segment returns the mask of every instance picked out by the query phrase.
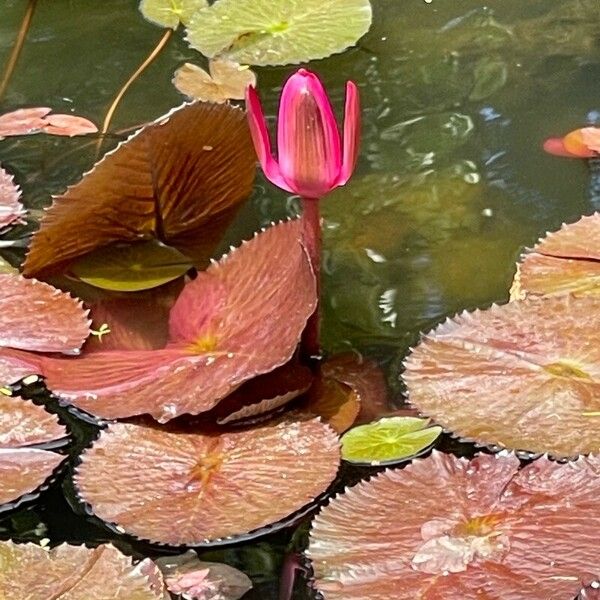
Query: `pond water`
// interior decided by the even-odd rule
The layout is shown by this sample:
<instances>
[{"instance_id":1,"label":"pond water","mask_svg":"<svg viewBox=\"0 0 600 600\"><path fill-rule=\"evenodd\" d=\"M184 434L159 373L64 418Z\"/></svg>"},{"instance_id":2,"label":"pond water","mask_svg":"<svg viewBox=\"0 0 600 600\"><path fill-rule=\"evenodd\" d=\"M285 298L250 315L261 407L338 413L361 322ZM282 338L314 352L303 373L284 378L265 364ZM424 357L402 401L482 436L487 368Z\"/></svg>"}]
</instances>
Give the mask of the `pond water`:
<instances>
[{"instance_id":1,"label":"pond water","mask_svg":"<svg viewBox=\"0 0 600 600\"><path fill-rule=\"evenodd\" d=\"M374 0L374 24L357 48L309 65L322 76L337 106L342 106L344 81L351 79L359 84L363 108L363 141L358 170L348 186L335 192L324 203L324 345L327 352L355 351L378 361L385 370L396 404L403 402L399 376L401 360L420 332L459 310L506 301L519 252L545 232L593 211L587 197L588 174L584 163L545 155L540 146L545 138L572 130L600 116L600 6L596 0L468 0ZM0 113L24 106L51 106L57 112L73 112L100 124L116 92L161 37L162 32L144 20L131 0L38 0L22 54L0 104ZM96 147L86 139L35 136L0 140L0 161L15 174L34 217L39 218L52 193L60 192L94 164ZM155 555L161 552L134 541L121 539L72 511L56 484L32 510L23 510L0 519L0 538L80 541L113 539L126 552ZM175 34L164 51L131 88L116 112L111 130L119 132L154 119L183 101L171 83L173 70L185 61L200 63L203 58ZM279 572L289 534L285 532L254 542L204 554L237 565L253 577L257 587L247 598L276 598ZM297 211L297 203L259 177L253 197L228 232L224 247L252 234L258 228ZM0 67L7 60L27 6L26 0L0 0ZM275 113L280 85L293 68L257 68L262 97L271 115ZM113 147L125 134L110 137L102 149Z\"/></svg>"}]
</instances>

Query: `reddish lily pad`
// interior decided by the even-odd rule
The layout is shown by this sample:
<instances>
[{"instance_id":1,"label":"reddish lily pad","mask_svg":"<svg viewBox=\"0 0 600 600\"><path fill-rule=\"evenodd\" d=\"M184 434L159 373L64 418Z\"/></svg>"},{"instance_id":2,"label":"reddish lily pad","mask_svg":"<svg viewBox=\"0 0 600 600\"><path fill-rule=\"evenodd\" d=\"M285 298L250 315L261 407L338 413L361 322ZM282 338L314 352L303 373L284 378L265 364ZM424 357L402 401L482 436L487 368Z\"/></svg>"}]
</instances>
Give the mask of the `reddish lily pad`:
<instances>
[{"instance_id":1,"label":"reddish lily pad","mask_svg":"<svg viewBox=\"0 0 600 600\"><path fill-rule=\"evenodd\" d=\"M241 536L280 521L307 505L324 492L334 479L339 465L339 450L337 437L331 429L317 420L271 423L246 430L220 434L176 432L130 424L114 424L102 433L94 445L84 453L74 478L80 496L99 518L137 537L172 545L202 545L220 539Z\"/></svg>"},{"instance_id":2,"label":"reddish lily pad","mask_svg":"<svg viewBox=\"0 0 600 600\"><path fill-rule=\"evenodd\" d=\"M0 274L0 346L39 352L58 352L68 354L77 354L89 333L89 320L81 302L45 283L32 279L27 279L19 275Z\"/></svg>"},{"instance_id":3,"label":"reddish lily pad","mask_svg":"<svg viewBox=\"0 0 600 600\"><path fill-rule=\"evenodd\" d=\"M10 136L28 135L42 132L53 135L69 136L81 135L98 132L97 127L89 120L75 115L63 114L49 114L52 109L45 107L21 109L0 115L0 139Z\"/></svg>"},{"instance_id":4,"label":"reddish lily pad","mask_svg":"<svg viewBox=\"0 0 600 600\"><path fill-rule=\"evenodd\" d=\"M22 500L29 499L45 484L65 458L59 454L31 446L51 446L66 439L67 433L65 429L58 421L57 417L47 412L41 407L18 397L11 397L0 393L0 509L13 508Z\"/></svg>"},{"instance_id":5,"label":"reddish lily pad","mask_svg":"<svg viewBox=\"0 0 600 600\"><path fill-rule=\"evenodd\" d=\"M563 226L558 232L550 233L531 250L526 253L518 267L518 272L511 290L511 298L520 299L531 296L554 295L569 293L576 295L589 295L600 296L600 212L590 216L585 216L575 223Z\"/></svg>"},{"instance_id":6,"label":"reddish lily pad","mask_svg":"<svg viewBox=\"0 0 600 600\"><path fill-rule=\"evenodd\" d=\"M184 288L170 313L170 343L163 349L152 351L125 351L97 352L72 360L49 357L42 359L42 374L46 377L48 386L65 400L92 414L106 418L118 418L147 413L163 422L184 413L197 414L209 410L247 380L272 370L291 359L306 323L316 304L315 279L301 241L301 221L295 220L273 226L213 264Z\"/></svg>"},{"instance_id":7,"label":"reddish lily pad","mask_svg":"<svg viewBox=\"0 0 600 600\"><path fill-rule=\"evenodd\" d=\"M6 227L22 219L25 213L23 206L20 201L21 194L18 186L14 183L13 176L0 167L0 228Z\"/></svg>"},{"instance_id":8,"label":"reddish lily pad","mask_svg":"<svg viewBox=\"0 0 600 600\"><path fill-rule=\"evenodd\" d=\"M459 436L479 443L566 457L600 451L600 329L598 325L600 297L557 296L519 301L485 310L462 314L452 320L448 320L426 336L408 358L404 375L411 403L436 422Z\"/></svg>"},{"instance_id":9,"label":"reddish lily pad","mask_svg":"<svg viewBox=\"0 0 600 600\"><path fill-rule=\"evenodd\" d=\"M78 183L56 198L41 222L39 231L34 235L24 266L24 274L38 276L64 272L73 261L97 249L117 242L131 243L154 238L178 250L200 264L208 259L240 205L251 193L255 171L255 156L244 112L231 106L197 103L180 107L143 128L105 157Z\"/></svg>"},{"instance_id":10,"label":"reddish lily pad","mask_svg":"<svg viewBox=\"0 0 600 600\"><path fill-rule=\"evenodd\" d=\"M181 555L156 559L155 563L162 572L166 585L171 593L180 594L192 600L238 600L252 588L252 582L244 573L226 564L220 563L200 561L195 552L191 550Z\"/></svg>"},{"instance_id":11,"label":"reddish lily pad","mask_svg":"<svg viewBox=\"0 0 600 600\"><path fill-rule=\"evenodd\" d=\"M74 546L63 544L50 550L34 544L18 544L8 541L0 543L0 597L13 599L42 600L56 599L75 600L164 600L169 597L162 587L158 589L153 588L150 578L140 571L139 567L132 564L131 560L111 545L104 544L92 549L81 546ZM153 577L160 577L160 573L153 573Z\"/></svg>"},{"instance_id":12,"label":"reddish lily pad","mask_svg":"<svg viewBox=\"0 0 600 600\"><path fill-rule=\"evenodd\" d=\"M369 481L363 481L332 501L314 520L308 554L313 563L317 589L329 600L411 600L418 598L453 600L476 600L485 597L507 600L562 600L575 597L582 585L596 579L600 564L594 532L600 530L600 457L581 458L575 462L561 464L541 458L521 469L518 458L510 454L480 455L470 461L434 451L430 457L416 461L402 470L388 470Z\"/></svg>"},{"instance_id":13,"label":"reddish lily pad","mask_svg":"<svg viewBox=\"0 0 600 600\"><path fill-rule=\"evenodd\" d=\"M309 413L318 416L338 433L340 434L350 428L355 421L360 411L361 404L359 395L350 387L332 378L321 375L315 381L311 388L308 401L304 409Z\"/></svg>"}]
</instances>

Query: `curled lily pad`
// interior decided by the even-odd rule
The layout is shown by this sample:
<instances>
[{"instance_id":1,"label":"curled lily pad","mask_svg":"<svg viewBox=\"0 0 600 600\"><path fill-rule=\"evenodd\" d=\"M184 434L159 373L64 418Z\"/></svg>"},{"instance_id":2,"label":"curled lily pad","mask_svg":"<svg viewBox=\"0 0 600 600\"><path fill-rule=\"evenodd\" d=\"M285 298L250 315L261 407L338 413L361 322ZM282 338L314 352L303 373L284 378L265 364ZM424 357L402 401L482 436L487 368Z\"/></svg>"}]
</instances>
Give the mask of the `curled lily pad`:
<instances>
[{"instance_id":1,"label":"curled lily pad","mask_svg":"<svg viewBox=\"0 0 600 600\"><path fill-rule=\"evenodd\" d=\"M192 266L191 261L177 250L156 240L125 245L116 244L93 251L79 260L71 267L71 271L82 281L99 288L116 291L137 291L157 287L184 275Z\"/></svg>"},{"instance_id":2,"label":"curled lily pad","mask_svg":"<svg viewBox=\"0 0 600 600\"><path fill-rule=\"evenodd\" d=\"M192 16L198 11L208 5L207 0L141 0L139 7L141 13L147 20L159 26L173 29L177 29L180 23L187 25Z\"/></svg>"},{"instance_id":3,"label":"curled lily pad","mask_svg":"<svg viewBox=\"0 0 600 600\"><path fill-rule=\"evenodd\" d=\"M44 548L34 544L18 544L8 541L0 543L0 596L4 598L35 600L48 600L52 598L71 600L103 600L109 598L113 600L165 600L168 596L162 587L158 589L153 588L150 578L141 572L137 566L132 565L131 559L124 555L111 545L104 544L92 549L82 546L74 546L63 544L52 549ZM153 573L153 577L160 577L160 573Z\"/></svg>"},{"instance_id":4,"label":"curled lily pad","mask_svg":"<svg viewBox=\"0 0 600 600\"><path fill-rule=\"evenodd\" d=\"M24 266L24 274L37 276L64 272L74 261L91 252L114 243L131 243L153 238L180 251L202 266L208 260L241 203L251 193L255 170L255 157L244 112L231 106L197 103L179 108L143 128L105 157L78 183L56 198L42 220L39 231L34 235Z\"/></svg>"},{"instance_id":5,"label":"curled lily pad","mask_svg":"<svg viewBox=\"0 0 600 600\"><path fill-rule=\"evenodd\" d=\"M31 499L34 495L47 481L63 461L65 456L38 447L42 446L53 446L65 440L67 433L55 416L47 412L41 407L18 397L11 397L0 393L0 509L13 508L22 500Z\"/></svg>"},{"instance_id":6,"label":"curled lily pad","mask_svg":"<svg viewBox=\"0 0 600 600\"><path fill-rule=\"evenodd\" d=\"M23 206L20 201L21 194L18 186L14 183L13 176L0 167L0 228L6 227L22 219L25 213Z\"/></svg>"},{"instance_id":7,"label":"curled lily pad","mask_svg":"<svg viewBox=\"0 0 600 600\"><path fill-rule=\"evenodd\" d=\"M220 434L176 432L130 424L114 424L104 431L92 447L84 453L74 479L81 498L90 505L95 516L137 537L172 545L200 545L224 538L241 536L275 523L304 507L325 491L335 477L340 462L337 438L333 431L317 420L272 423L246 430Z\"/></svg>"},{"instance_id":8,"label":"curled lily pad","mask_svg":"<svg viewBox=\"0 0 600 600\"><path fill-rule=\"evenodd\" d=\"M600 452L600 329L598 325L600 297L557 296L519 301L481 311L467 312L447 321L425 336L406 361L406 370L403 376L408 388L410 402L422 412L459 436L479 443L567 457Z\"/></svg>"},{"instance_id":9,"label":"curled lily pad","mask_svg":"<svg viewBox=\"0 0 600 600\"><path fill-rule=\"evenodd\" d=\"M511 290L511 298L518 299L529 297L564 294L600 296L600 212L590 216L585 216L575 223L565 225L558 231L547 235L531 250L526 253L518 267L518 272Z\"/></svg>"},{"instance_id":10,"label":"curled lily pad","mask_svg":"<svg viewBox=\"0 0 600 600\"><path fill-rule=\"evenodd\" d=\"M197 65L186 63L175 72L173 83L180 92L192 99L220 103L225 102L230 99L244 99L247 86L256 86L256 74L247 67L224 59L216 58L209 61L209 73Z\"/></svg>"},{"instance_id":11,"label":"curled lily pad","mask_svg":"<svg viewBox=\"0 0 600 600\"><path fill-rule=\"evenodd\" d=\"M370 466L389 465L404 461L420 454L432 445L442 432L442 428L438 426L430 426L429 420L411 417L398 417L381 418L374 423L357 426L346 433L341 437L342 449L342 458L348 462Z\"/></svg>"},{"instance_id":12,"label":"curled lily pad","mask_svg":"<svg viewBox=\"0 0 600 600\"><path fill-rule=\"evenodd\" d=\"M301 221L295 220L274 226L233 250L184 287L170 313L169 322L169 342L165 348L151 351L117 351L95 352L73 360L50 357L42 358L42 372L49 387L66 401L92 414L106 418L118 418L147 413L163 422L185 413L196 414L210 410L244 382L260 374L269 372L291 359L307 320L314 310L316 302L315 279L301 241Z\"/></svg>"},{"instance_id":13,"label":"curled lily pad","mask_svg":"<svg viewBox=\"0 0 600 600\"><path fill-rule=\"evenodd\" d=\"M326 57L355 45L371 26L371 6L369 0L220 0L203 10L197 12L188 25L187 37L189 44L210 58L220 54L241 64L262 65L295 64Z\"/></svg>"},{"instance_id":14,"label":"curled lily pad","mask_svg":"<svg viewBox=\"0 0 600 600\"><path fill-rule=\"evenodd\" d=\"M167 587L171 593L182 595L193 600L238 600L252 588L252 581L244 573L226 564L213 562L200 561L195 552L191 550L181 555L170 557L162 557L154 561L162 573Z\"/></svg>"},{"instance_id":15,"label":"curled lily pad","mask_svg":"<svg viewBox=\"0 0 600 600\"><path fill-rule=\"evenodd\" d=\"M0 274L0 346L39 352L58 352L68 354L77 354L89 334L90 322L81 302L45 283L32 279L27 279L19 275Z\"/></svg>"},{"instance_id":16,"label":"curled lily pad","mask_svg":"<svg viewBox=\"0 0 600 600\"><path fill-rule=\"evenodd\" d=\"M314 382L310 390L308 401L304 409L311 414L318 416L338 433L340 434L347 430L355 421L360 411L361 402L357 393L350 387L331 377L326 377L321 374Z\"/></svg>"},{"instance_id":17,"label":"curled lily pad","mask_svg":"<svg viewBox=\"0 0 600 600\"><path fill-rule=\"evenodd\" d=\"M581 458L575 462L560 464L543 457L521 469L519 460L511 454L480 455L470 461L434 451L430 457L416 460L402 470L389 470L368 481L361 482L330 502L313 521L308 554L313 564L317 589L329 600L412 600L416 598L442 598L446 600L476 600L485 597L507 600L562 600L575 597L582 585L596 579L600 564L595 537L589 533L600 528L600 457Z\"/></svg>"}]
</instances>

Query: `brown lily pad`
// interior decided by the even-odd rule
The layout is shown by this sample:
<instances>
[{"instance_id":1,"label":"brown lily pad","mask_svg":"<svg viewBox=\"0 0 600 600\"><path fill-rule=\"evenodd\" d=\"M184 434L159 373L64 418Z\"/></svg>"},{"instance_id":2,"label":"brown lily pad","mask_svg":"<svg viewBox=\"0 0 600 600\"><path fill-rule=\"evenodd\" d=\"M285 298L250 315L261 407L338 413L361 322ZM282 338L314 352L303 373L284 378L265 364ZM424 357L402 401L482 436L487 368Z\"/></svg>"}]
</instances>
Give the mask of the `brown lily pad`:
<instances>
[{"instance_id":1,"label":"brown lily pad","mask_svg":"<svg viewBox=\"0 0 600 600\"><path fill-rule=\"evenodd\" d=\"M59 454L38 448L32 448L32 446L51 446L65 440L68 434L55 415L50 414L41 407L18 397L11 397L0 393L0 508L13 508L23 499L28 499L44 485L65 458Z\"/></svg>"},{"instance_id":2,"label":"brown lily pad","mask_svg":"<svg viewBox=\"0 0 600 600\"><path fill-rule=\"evenodd\" d=\"M132 564L131 560L111 545L104 544L92 549L82 546L73 546L65 544L49 549L33 544L18 544L8 541L0 543L0 597L13 599L42 600L57 599L64 600L166 600L168 596L162 587L155 589L151 584L151 579ZM157 567L152 577L160 577Z\"/></svg>"},{"instance_id":3,"label":"brown lily pad","mask_svg":"<svg viewBox=\"0 0 600 600\"><path fill-rule=\"evenodd\" d=\"M180 107L143 128L105 157L78 183L56 198L41 222L40 229L34 236L24 266L25 275L42 276L64 272L73 261L101 247L120 242L136 242L153 238L178 250L201 265L208 259L240 205L251 193L255 171L255 156L244 112L231 106L197 103Z\"/></svg>"},{"instance_id":4,"label":"brown lily pad","mask_svg":"<svg viewBox=\"0 0 600 600\"><path fill-rule=\"evenodd\" d=\"M0 229L11 225L22 218L25 213L23 206L20 201L21 193L17 185L14 183L13 176L0 167Z\"/></svg>"},{"instance_id":5,"label":"brown lily pad","mask_svg":"<svg viewBox=\"0 0 600 600\"><path fill-rule=\"evenodd\" d=\"M185 286L170 312L168 345L162 349L150 351L117 351L95 352L73 360L50 357L42 358L42 372L49 388L71 404L92 414L106 418L120 418L146 413L163 422L185 413L198 414L209 410L247 380L281 366L291 359L306 323L316 304L315 279L301 241L301 221L293 220L274 226L233 250Z\"/></svg>"},{"instance_id":6,"label":"brown lily pad","mask_svg":"<svg viewBox=\"0 0 600 600\"><path fill-rule=\"evenodd\" d=\"M478 600L485 597L506 600L563 600L575 597L583 585L596 579L600 566L595 533L600 529L600 457L581 458L575 462L561 464L541 458L521 469L518 458L510 454L480 455L470 461L434 451L430 457L416 461L402 470L389 470L368 481L363 481L332 501L313 521L308 554L313 564L317 589L329 600L411 600L418 598L453 600Z\"/></svg>"},{"instance_id":7,"label":"brown lily pad","mask_svg":"<svg viewBox=\"0 0 600 600\"><path fill-rule=\"evenodd\" d=\"M403 376L408 388L410 402L424 414L459 436L479 443L566 457L600 451L600 329L598 325L600 298L590 297L557 296L519 301L485 310L462 314L444 323L425 336L406 361L406 370Z\"/></svg>"},{"instance_id":8,"label":"brown lily pad","mask_svg":"<svg viewBox=\"0 0 600 600\"><path fill-rule=\"evenodd\" d=\"M39 352L58 352L68 354L77 354L89 333L89 320L81 302L45 283L13 274L0 274L0 346Z\"/></svg>"},{"instance_id":9,"label":"brown lily pad","mask_svg":"<svg viewBox=\"0 0 600 600\"><path fill-rule=\"evenodd\" d=\"M335 477L340 462L337 437L331 429L317 420L271 423L246 430L219 434L181 433L131 424L114 424L104 431L92 447L84 453L74 478L81 499L88 503L96 516L137 537L172 545L199 545L222 539L240 536L278 522L304 507L325 491Z\"/></svg>"},{"instance_id":10,"label":"brown lily pad","mask_svg":"<svg viewBox=\"0 0 600 600\"><path fill-rule=\"evenodd\" d=\"M568 293L578 296L583 295L600 296L600 212L590 216L585 216L575 223L564 225L559 231L549 234L523 256L511 291L511 299L518 299L533 296L558 295Z\"/></svg>"},{"instance_id":11,"label":"brown lily pad","mask_svg":"<svg viewBox=\"0 0 600 600\"><path fill-rule=\"evenodd\" d=\"M306 411L319 417L340 435L353 425L360 411L360 396L350 387L333 378L320 375L311 387L309 397L305 407Z\"/></svg>"}]
</instances>

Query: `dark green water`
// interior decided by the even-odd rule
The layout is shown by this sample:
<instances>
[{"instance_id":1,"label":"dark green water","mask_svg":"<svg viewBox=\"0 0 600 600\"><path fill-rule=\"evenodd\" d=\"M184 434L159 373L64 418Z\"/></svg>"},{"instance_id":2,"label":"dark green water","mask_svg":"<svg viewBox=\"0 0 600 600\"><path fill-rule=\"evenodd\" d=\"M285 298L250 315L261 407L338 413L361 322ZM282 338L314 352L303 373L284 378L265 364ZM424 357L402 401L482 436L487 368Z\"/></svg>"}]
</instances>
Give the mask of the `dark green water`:
<instances>
[{"instance_id":1,"label":"dark green water","mask_svg":"<svg viewBox=\"0 0 600 600\"><path fill-rule=\"evenodd\" d=\"M364 137L358 171L349 185L326 199L324 333L327 351L355 350L378 360L386 370L392 390L399 400L398 365L419 331L431 327L448 313L506 300L517 256L543 233L592 210L586 197L587 173L584 163L546 156L541 149L543 139L585 125L591 112L600 109L600 3L596 0L490 0L485 4L472 0L374 0L374 26L356 49L309 65L323 77L337 106L342 106L345 79L359 83L363 105ZM57 112L73 112L101 123L115 93L158 41L163 31L143 21L134 0L39 0L23 52L0 107L0 113L22 106L50 106ZM36 136L0 140L0 162L17 175L27 207L37 210L48 203L50 194L60 192L93 164L95 150L88 140ZM113 120L114 132L152 120L183 101L170 82L174 69L185 61L201 63L203 59L176 35L162 54L128 92ZM72 514L58 485L31 511L22 511L0 521L0 537L49 537L54 541L114 538L111 534ZM287 536L282 534L214 556L240 566L256 579L255 598L273 598ZM269 221L294 213L296 203L259 178L254 196L231 229L224 244L235 243ZM0 69L8 57L27 5L26 0L0 0ZM262 96L268 109L274 114L280 85L293 68L257 69ZM125 551L153 553L141 544L120 542ZM105 145L106 150L122 139L115 135Z\"/></svg>"}]
</instances>

